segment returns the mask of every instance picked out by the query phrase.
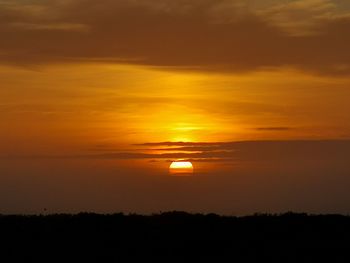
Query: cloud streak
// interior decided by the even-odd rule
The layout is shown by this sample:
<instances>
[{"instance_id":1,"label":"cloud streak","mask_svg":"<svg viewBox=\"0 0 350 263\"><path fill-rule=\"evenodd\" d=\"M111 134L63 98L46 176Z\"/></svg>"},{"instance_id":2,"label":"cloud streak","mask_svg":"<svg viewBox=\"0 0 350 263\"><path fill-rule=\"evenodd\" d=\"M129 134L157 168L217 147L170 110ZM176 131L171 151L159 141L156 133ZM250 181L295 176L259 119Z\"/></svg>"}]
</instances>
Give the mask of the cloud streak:
<instances>
[{"instance_id":1,"label":"cloud streak","mask_svg":"<svg viewBox=\"0 0 350 263\"><path fill-rule=\"evenodd\" d=\"M290 127L284 127L280 126L282 127L259 127L255 128L255 130L260 131L287 131L293 129Z\"/></svg>"},{"instance_id":2,"label":"cloud streak","mask_svg":"<svg viewBox=\"0 0 350 263\"><path fill-rule=\"evenodd\" d=\"M98 149L99 153L75 155L55 156L14 156L2 157L2 159L34 158L71 159L103 159L126 160L137 160L148 159L152 161L172 161L178 159L182 159L201 162L218 162L253 163L265 163L272 165L301 166L311 164L322 166L327 165L336 169L349 169L350 157L350 140L302 140L298 141L252 141L230 142L160 142L139 144L145 149L131 150L127 152L110 151L110 150L100 153L102 149ZM155 150L154 147L163 147Z\"/></svg>"}]
</instances>

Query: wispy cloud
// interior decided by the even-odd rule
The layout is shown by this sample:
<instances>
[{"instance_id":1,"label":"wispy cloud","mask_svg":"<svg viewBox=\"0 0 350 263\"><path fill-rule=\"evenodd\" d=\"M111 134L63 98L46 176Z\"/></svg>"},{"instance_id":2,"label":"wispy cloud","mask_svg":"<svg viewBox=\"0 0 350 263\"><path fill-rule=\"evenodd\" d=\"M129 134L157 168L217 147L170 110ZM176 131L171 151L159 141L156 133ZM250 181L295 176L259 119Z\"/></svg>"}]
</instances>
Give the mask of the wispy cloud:
<instances>
[{"instance_id":1,"label":"wispy cloud","mask_svg":"<svg viewBox=\"0 0 350 263\"><path fill-rule=\"evenodd\" d=\"M13 23L9 25L9 27L13 27L15 29L29 30L46 31L53 31L57 30L66 31L87 32L89 31L89 27L83 24L65 23L52 23L46 24L26 23Z\"/></svg>"},{"instance_id":2,"label":"wispy cloud","mask_svg":"<svg viewBox=\"0 0 350 263\"><path fill-rule=\"evenodd\" d=\"M260 127L254 128L255 130L260 131L287 131L292 129L294 129L290 127L286 127L280 126L282 127L275 126L277 127Z\"/></svg>"},{"instance_id":3,"label":"wispy cloud","mask_svg":"<svg viewBox=\"0 0 350 263\"><path fill-rule=\"evenodd\" d=\"M109 150L101 153L99 148L98 153L94 153L75 155L49 156L9 156L1 158L31 158L88 159L138 160L147 159L153 162L158 161L173 161L179 159L189 160L195 162L224 162L247 163L267 163L271 165L285 165L296 166L310 164L327 165L336 169L344 169L350 162L350 140L301 140L299 141L252 141L230 142L166 142L146 143L138 145L144 147L143 151L138 150L120 151L117 149L113 151ZM156 150L156 154L154 147L163 147Z\"/></svg>"},{"instance_id":4,"label":"wispy cloud","mask_svg":"<svg viewBox=\"0 0 350 263\"><path fill-rule=\"evenodd\" d=\"M330 23L339 19L348 18L350 14L349 11L345 11L339 12L336 2L329 0L298 0L296 1L288 1L268 8L260 12L261 16L265 18L266 20L279 27L287 33L293 36L302 36L313 35L322 33L324 24Z\"/></svg>"}]
</instances>

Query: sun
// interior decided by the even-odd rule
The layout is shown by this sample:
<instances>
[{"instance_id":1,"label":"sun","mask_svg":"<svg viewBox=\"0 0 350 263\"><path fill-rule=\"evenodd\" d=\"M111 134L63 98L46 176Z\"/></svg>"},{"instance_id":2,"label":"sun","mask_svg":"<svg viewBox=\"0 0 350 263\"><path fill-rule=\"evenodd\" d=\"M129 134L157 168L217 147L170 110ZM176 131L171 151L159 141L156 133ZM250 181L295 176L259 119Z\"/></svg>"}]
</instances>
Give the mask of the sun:
<instances>
[{"instance_id":1,"label":"sun","mask_svg":"<svg viewBox=\"0 0 350 263\"><path fill-rule=\"evenodd\" d=\"M172 175L193 175L193 166L191 162L187 161L175 161L173 162L172 162L169 168L169 173Z\"/></svg>"}]
</instances>

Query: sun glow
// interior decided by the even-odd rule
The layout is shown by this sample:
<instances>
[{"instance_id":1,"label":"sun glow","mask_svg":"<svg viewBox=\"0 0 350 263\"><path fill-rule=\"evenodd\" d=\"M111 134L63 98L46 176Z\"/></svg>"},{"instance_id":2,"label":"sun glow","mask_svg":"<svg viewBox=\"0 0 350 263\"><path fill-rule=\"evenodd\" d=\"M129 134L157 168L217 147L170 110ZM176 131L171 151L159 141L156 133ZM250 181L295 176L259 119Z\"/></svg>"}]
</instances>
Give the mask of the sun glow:
<instances>
[{"instance_id":1,"label":"sun glow","mask_svg":"<svg viewBox=\"0 0 350 263\"><path fill-rule=\"evenodd\" d=\"M192 175L193 173L193 166L191 162L187 161L175 161L173 162L172 162L169 168L169 170L170 174L175 175Z\"/></svg>"}]
</instances>

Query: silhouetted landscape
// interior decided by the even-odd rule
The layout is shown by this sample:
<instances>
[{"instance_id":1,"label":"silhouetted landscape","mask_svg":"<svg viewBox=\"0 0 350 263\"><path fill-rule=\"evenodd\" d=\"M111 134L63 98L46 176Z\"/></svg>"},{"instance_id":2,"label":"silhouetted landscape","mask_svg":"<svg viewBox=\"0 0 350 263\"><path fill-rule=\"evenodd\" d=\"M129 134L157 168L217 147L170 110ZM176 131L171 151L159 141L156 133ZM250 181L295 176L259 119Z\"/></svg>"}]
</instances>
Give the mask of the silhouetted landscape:
<instances>
[{"instance_id":1,"label":"silhouetted landscape","mask_svg":"<svg viewBox=\"0 0 350 263\"><path fill-rule=\"evenodd\" d=\"M64 262L68 261L83 262L87 260L98 262L138 262L151 260L153 262L181 262L187 260L194 262L209 261L213 262L230 260L232 262L350 262L350 217L338 215L313 215L289 213L278 215L257 214L252 216L238 217L219 216L214 214L190 214L183 212L168 212L149 216L116 214L107 215L84 213L73 215L66 214L27 216L13 215L0 216L0 229L2 242L1 251L1 257L9 262L19 261L24 262L32 260L50 262Z\"/></svg>"}]
</instances>

